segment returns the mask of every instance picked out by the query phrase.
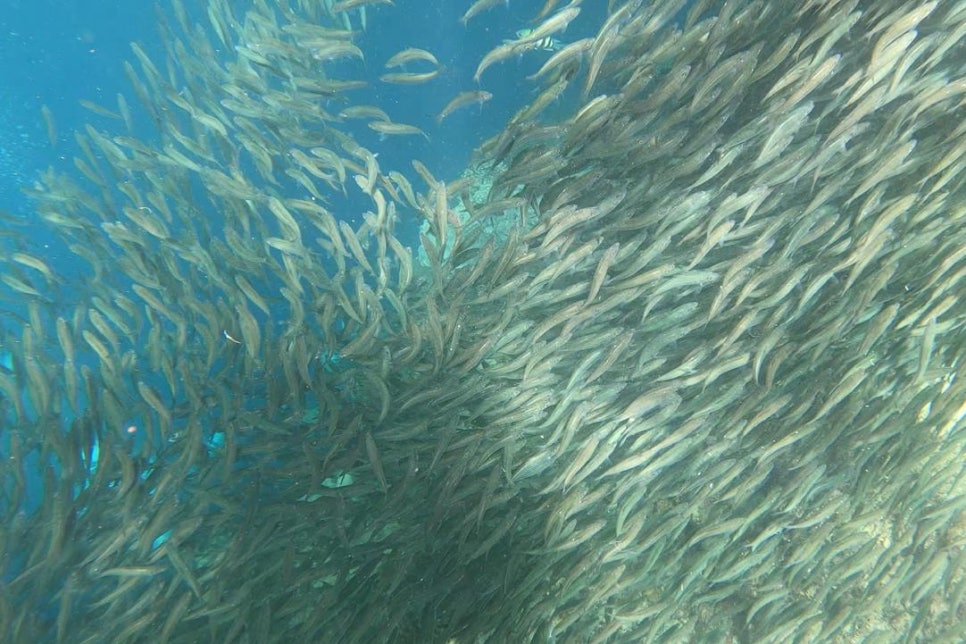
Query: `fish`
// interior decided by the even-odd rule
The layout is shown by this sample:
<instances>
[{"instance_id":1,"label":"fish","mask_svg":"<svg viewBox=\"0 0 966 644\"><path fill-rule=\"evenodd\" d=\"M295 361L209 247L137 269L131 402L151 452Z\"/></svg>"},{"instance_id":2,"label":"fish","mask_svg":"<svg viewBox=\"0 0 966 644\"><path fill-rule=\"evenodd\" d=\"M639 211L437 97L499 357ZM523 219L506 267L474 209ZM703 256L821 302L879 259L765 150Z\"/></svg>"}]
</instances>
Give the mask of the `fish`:
<instances>
[{"instance_id":1,"label":"fish","mask_svg":"<svg viewBox=\"0 0 966 644\"><path fill-rule=\"evenodd\" d=\"M401 135L405 136L410 135L417 135L422 136L428 141L429 137L426 133L417 127L412 125L405 124L388 121L372 121L367 124L369 128L381 134L396 136Z\"/></svg>"},{"instance_id":2,"label":"fish","mask_svg":"<svg viewBox=\"0 0 966 644\"><path fill-rule=\"evenodd\" d=\"M46 105L41 105L41 113L44 123L48 141L52 148L56 146L58 139L56 124L51 109Z\"/></svg>"},{"instance_id":3,"label":"fish","mask_svg":"<svg viewBox=\"0 0 966 644\"><path fill-rule=\"evenodd\" d=\"M413 47L409 47L398 52L389 58L384 65L388 70L397 67L401 67L414 62L425 62L436 68L441 67L438 59L429 51L422 49Z\"/></svg>"},{"instance_id":4,"label":"fish","mask_svg":"<svg viewBox=\"0 0 966 644\"><path fill-rule=\"evenodd\" d=\"M488 52L480 61L474 73L473 79L475 83L479 84L481 80L483 72L491 66L509 59L525 51L525 45L517 41L505 42Z\"/></svg>"},{"instance_id":5,"label":"fish","mask_svg":"<svg viewBox=\"0 0 966 644\"><path fill-rule=\"evenodd\" d=\"M353 641L410 640L428 605L447 607L439 636L514 642L524 632L549 641L721 639L730 625L753 640L837 640L867 625L844 598L891 608L898 637L957 632L956 610L910 611L903 607L961 605L966 588L948 575L965 559L941 544L955 544L966 382L957 377L966 261L961 152L966 126L947 116L966 97L966 83L956 76L966 17L956 3L812 1L790 9L739 0L608 1L590 16L580 0L514 7L527 31L487 34L478 18L497 16L496 0L465 2L441 30L477 29L493 41L470 65L476 78L522 54L546 59L528 79L511 64L499 69L518 88L490 139L432 137L444 157L417 155L401 168L383 137L423 134L424 122L394 123L391 93L403 90L420 102L446 70L417 34L397 38L398 9L367 0L208 2L200 12L174 0L172 17L160 10L161 47L134 46L124 69L134 91L103 114L88 110L66 162L27 181L38 235L53 237L52 254L15 220L0 272L5 307L0 372L5 461L0 547L24 555L1 564L4 615L50 615L6 629L50 640L183 640L202 619L214 639L319 640L336 631ZM472 603L451 600L468 563L484 589ZM492 98L479 86L458 94L437 119ZM382 57L372 45L376 33L398 43ZM290 590L283 602L263 602L272 587ZM32 489L27 465L38 470L43 489ZM691 619L713 605L715 620ZM808 603L787 588L809 588Z\"/></svg>"},{"instance_id":6,"label":"fish","mask_svg":"<svg viewBox=\"0 0 966 644\"><path fill-rule=\"evenodd\" d=\"M432 80L439 76L440 70L437 69L425 72L409 72L389 73L380 75L379 80L383 82L393 84L408 85L421 84Z\"/></svg>"},{"instance_id":7,"label":"fish","mask_svg":"<svg viewBox=\"0 0 966 644\"><path fill-rule=\"evenodd\" d=\"M446 118L451 115L454 111L471 105L476 104L482 107L482 104L492 99L493 95L489 92L484 90L471 90L462 92L449 101L440 112L436 118L437 123L441 123Z\"/></svg>"},{"instance_id":8,"label":"fish","mask_svg":"<svg viewBox=\"0 0 966 644\"><path fill-rule=\"evenodd\" d=\"M14 262L33 269L42 274L48 284L54 284L61 281L54 273L46 261L33 255L22 252L13 252L10 257Z\"/></svg>"},{"instance_id":9,"label":"fish","mask_svg":"<svg viewBox=\"0 0 966 644\"><path fill-rule=\"evenodd\" d=\"M519 45L519 51L538 51L555 52L565 47L565 43L549 36L545 36L534 40L530 38L535 30L529 28L516 31L514 39L503 40L504 44L514 44Z\"/></svg>"},{"instance_id":10,"label":"fish","mask_svg":"<svg viewBox=\"0 0 966 644\"><path fill-rule=\"evenodd\" d=\"M468 25L469 21L478 15L497 6L502 3L506 3L508 7L508 0L475 0L471 6L464 12L459 21L465 28Z\"/></svg>"}]
</instances>

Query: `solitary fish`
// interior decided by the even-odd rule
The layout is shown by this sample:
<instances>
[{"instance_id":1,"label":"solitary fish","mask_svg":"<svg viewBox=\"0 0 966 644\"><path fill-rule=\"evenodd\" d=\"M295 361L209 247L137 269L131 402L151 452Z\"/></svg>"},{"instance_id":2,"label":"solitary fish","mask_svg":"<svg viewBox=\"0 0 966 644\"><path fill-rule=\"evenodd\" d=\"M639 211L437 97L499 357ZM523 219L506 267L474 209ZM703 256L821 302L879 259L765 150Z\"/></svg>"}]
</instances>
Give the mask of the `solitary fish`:
<instances>
[{"instance_id":1,"label":"solitary fish","mask_svg":"<svg viewBox=\"0 0 966 644\"><path fill-rule=\"evenodd\" d=\"M385 135L420 135L424 137L428 140L429 136L419 128L415 126L387 121L374 121L367 124L370 128L379 133Z\"/></svg>"},{"instance_id":2,"label":"solitary fish","mask_svg":"<svg viewBox=\"0 0 966 644\"><path fill-rule=\"evenodd\" d=\"M465 27L472 18L479 14L500 4L501 0L477 0L463 15L460 20L461 24Z\"/></svg>"},{"instance_id":3,"label":"solitary fish","mask_svg":"<svg viewBox=\"0 0 966 644\"><path fill-rule=\"evenodd\" d=\"M493 95L490 92L482 90L472 90L463 92L454 97L443 109L436 118L437 122L440 123L448 116L458 109L475 103L481 105L485 102L491 99Z\"/></svg>"},{"instance_id":4,"label":"solitary fish","mask_svg":"<svg viewBox=\"0 0 966 644\"><path fill-rule=\"evenodd\" d=\"M427 72L408 72L388 73L380 76L380 80L385 83L402 84L417 84L426 82L435 78L440 74L439 69L435 69Z\"/></svg>"},{"instance_id":5,"label":"solitary fish","mask_svg":"<svg viewBox=\"0 0 966 644\"><path fill-rule=\"evenodd\" d=\"M407 48L394 55L385 63L385 68L390 69L417 61L423 61L428 63L435 67L439 67L439 61L431 52L417 48Z\"/></svg>"}]
</instances>

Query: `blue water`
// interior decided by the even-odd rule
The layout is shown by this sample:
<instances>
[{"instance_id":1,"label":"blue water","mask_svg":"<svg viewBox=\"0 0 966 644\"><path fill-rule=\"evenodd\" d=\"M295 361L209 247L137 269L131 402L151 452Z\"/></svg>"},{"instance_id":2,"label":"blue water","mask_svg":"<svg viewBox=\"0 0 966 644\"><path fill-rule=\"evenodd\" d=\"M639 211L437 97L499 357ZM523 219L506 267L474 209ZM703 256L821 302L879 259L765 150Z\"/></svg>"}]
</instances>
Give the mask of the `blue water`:
<instances>
[{"instance_id":1,"label":"blue water","mask_svg":"<svg viewBox=\"0 0 966 644\"><path fill-rule=\"evenodd\" d=\"M122 62L135 60L129 44L135 40L157 62L165 56L154 3L146 0L119 2L88 0L7 0L0 15L0 209L30 219L30 201L20 191L48 166L73 171L71 159L78 151L73 133L89 124L119 132L123 126L83 108L78 101L86 100L116 111L116 94L124 94L138 121L139 106L123 72ZM476 66L485 53L526 26L535 9L528 2L511 2L476 16L465 29L459 23L465 3L398 0L395 7L369 7L367 31L358 41L366 56L365 64L353 64L352 76L370 81L370 88L352 93L351 103L380 105L396 121L418 126L430 135L430 142L420 137L381 137L361 123L348 129L364 145L378 154L381 167L411 172L410 160L419 159L441 178L454 179L469 161L473 148L500 131L508 118L536 94L532 83L524 80L544 63L550 53L538 51L490 68L482 77L481 87L494 95L484 106L460 109L438 126L433 119L455 94L477 87L472 79ZM386 60L404 47L421 47L433 52L445 68L431 83L413 86L391 85L377 81ZM29 250L41 254L54 268L72 272L79 267L46 229L31 225L24 231ZM595 34L603 19L606 3L590 3L560 39L565 42ZM57 145L51 150L40 106L47 105L56 121ZM396 231L405 243L416 243L415 227ZM362 223L359 214L348 209L344 217L355 224ZM201 10L185 3L201 22L205 20ZM140 124L148 124L142 110Z\"/></svg>"},{"instance_id":2,"label":"blue water","mask_svg":"<svg viewBox=\"0 0 966 644\"><path fill-rule=\"evenodd\" d=\"M8 0L0 16L0 198L3 209L22 215L29 215L29 202L20 193L20 183L31 181L37 171L52 165L66 167L67 155L74 151L73 133L91 119L91 113L81 107L78 101L84 99L113 106L117 92L130 93L121 68L121 61L132 57L128 43L137 40L150 50L159 50L160 40L150 2L119 3L99 1ZM58 126L58 146L51 151L40 112L43 103L52 110Z\"/></svg>"}]
</instances>

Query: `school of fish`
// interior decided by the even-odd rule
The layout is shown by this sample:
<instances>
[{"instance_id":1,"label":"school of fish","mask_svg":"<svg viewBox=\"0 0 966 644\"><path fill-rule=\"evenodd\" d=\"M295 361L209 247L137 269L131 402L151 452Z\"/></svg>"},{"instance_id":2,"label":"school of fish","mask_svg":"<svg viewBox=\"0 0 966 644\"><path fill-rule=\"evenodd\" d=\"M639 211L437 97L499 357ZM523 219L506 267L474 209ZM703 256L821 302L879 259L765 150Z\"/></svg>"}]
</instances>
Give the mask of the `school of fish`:
<instances>
[{"instance_id":1,"label":"school of fish","mask_svg":"<svg viewBox=\"0 0 966 644\"><path fill-rule=\"evenodd\" d=\"M352 62L381 67L357 42L392 21L394 2L311 0L165 0L158 17L168 56L161 61L136 44L124 69L133 91L110 108L93 104L71 168L44 172L28 190L40 220L89 271L81 285L26 248L0 259L3 346L11 365L0 369L0 638L7 642L940 642L966 639L966 379L957 376L966 348L966 191L966 0L610 0L594 36L575 37L589 3L545 0L528 26L481 57L473 84L440 107L438 122L491 100L493 70L526 52L547 61L528 79L531 100L484 142L463 176L439 178L422 163L391 169L345 125L360 122L382 136L432 138L434 132L389 118L390 106L358 104ZM422 88L442 67L432 51L410 46L386 61L380 82ZM466 28L502 2L464 2ZM332 205L348 194L369 204L364 212L344 213ZM400 241L402 221L423 226L416 249ZM52 144L60 140L51 109L43 110Z\"/></svg>"}]
</instances>

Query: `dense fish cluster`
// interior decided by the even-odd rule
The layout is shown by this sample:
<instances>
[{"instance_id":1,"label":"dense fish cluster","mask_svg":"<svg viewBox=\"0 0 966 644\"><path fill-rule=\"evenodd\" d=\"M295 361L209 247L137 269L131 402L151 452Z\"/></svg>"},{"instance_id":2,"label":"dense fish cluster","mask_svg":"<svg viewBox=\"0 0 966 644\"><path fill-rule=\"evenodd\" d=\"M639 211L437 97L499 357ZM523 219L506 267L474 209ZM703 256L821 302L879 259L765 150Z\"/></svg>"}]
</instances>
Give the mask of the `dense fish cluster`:
<instances>
[{"instance_id":1,"label":"dense fish cluster","mask_svg":"<svg viewBox=\"0 0 966 644\"><path fill-rule=\"evenodd\" d=\"M530 26L484 56L468 86L438 116L485 101L492 69L547 42L557 43L533 78L533 98L476 155L474 172L444 181L421 164L391 170L349 133L350 121L385 135L425 135L352 97L365 83L345 71L367 55L356 43L360 28L375 29L372 0L208 1L204 26L173 0L164 62L138 48L125 68L135 90L77 136L76 172L47 172L31 190L38 214L92 270L67 304L48 295L66 281L37 256L22 251L2 260L4 290L29 304L3 346L14 347L11 368L1 370L4 460L0 466L0 639L12 642L292 642L957 641L966 636L966 380L956 373L966 351L966 309L959 301L966 273L966 2L883 0L612 0L595 36L564 38L587 6L548 0ZM435 55L412 47L388 62L383 82L421 85L439 73ZM356 226L330 204L345 194L368 200ZM404 222L423 223L418 250L396 238ZM501 3L477 0L462 22ZM42 495L29 494L29 472L41 472Z\"/></svg>"}]
</instances>

